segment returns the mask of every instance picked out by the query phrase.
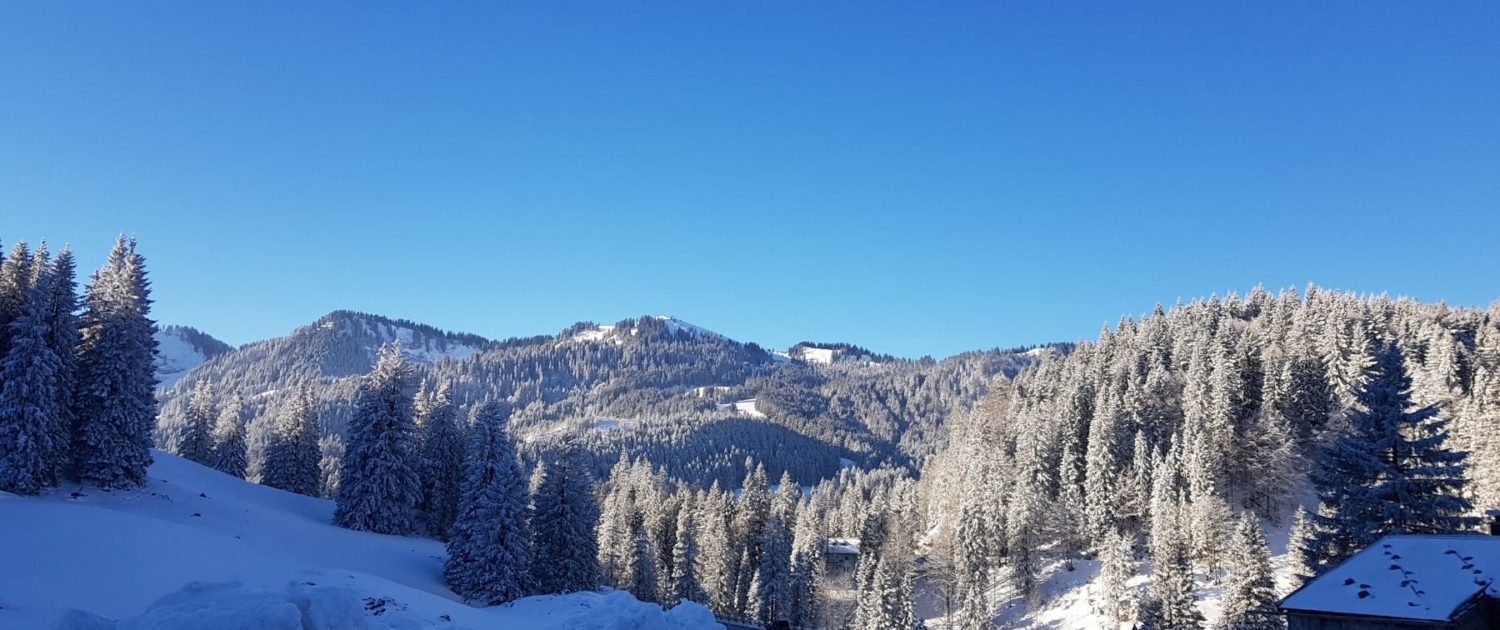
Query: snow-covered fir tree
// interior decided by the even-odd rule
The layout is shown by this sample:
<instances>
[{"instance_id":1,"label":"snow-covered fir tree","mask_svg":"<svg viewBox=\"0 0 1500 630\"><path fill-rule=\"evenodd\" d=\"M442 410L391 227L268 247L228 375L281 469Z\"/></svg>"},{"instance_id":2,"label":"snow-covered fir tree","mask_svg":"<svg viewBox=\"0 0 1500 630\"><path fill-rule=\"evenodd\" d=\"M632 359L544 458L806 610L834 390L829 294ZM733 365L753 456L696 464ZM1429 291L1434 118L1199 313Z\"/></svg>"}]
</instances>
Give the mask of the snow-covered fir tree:
<instances>
[{"instance_id":1,"label":"snow-covered fir tree","mask_svg":"<svg viewBox=\"0 0 1500 630\"><path fill-rule=\"evenodd\" d=\"M602 581L597 558L597 539L595 535L598 513L592 491L593 483L571 448L565 448L551 458L538 463L533 480L532 514L530 524L531 575L536 591L544 594L577 592L597 589Z\"/></svg>"},{"instance_id":2,"label":"snow-covered fir tree","mask_svg":"<svg viewBox=\"0 0 1500 630\"><path fill-rule=\"evenodd\" d=\"M176 445L176 454L199 464L211 465L213 458L213 443L212 432L219 415L212 384L203 380L195 383L188 402L180 437Z\"/></svg>"},{"instance_id":3,"label":"snow-covered fir tree","mask_svg":"<svg viewBox=\"0 0 1500 630\"><path fill-rule=\"evenodd\" d=\"M422 491L415 465L416 438L410 389L412 370L405 360L399 341L382 348L374 369L361 384L355 411L350 423L334 518L335 524L353 530L390 534L409 534L415 530L414 509Z\"/></svg>"},{"instance_id":4,"label":"snow-covered fir tree","mask_svg":"<svg viewBox=\"0 0 1500 630\"><path fill-rule=\"evenodd\" d=\"M733 572L738 555L732 551L731 532L735 519L733 502L715 481L697 504L696 525L699 550L696 572L700 583L707 597L707 605L718 614L731 614L733 602Z\"/></svg>"},{"instance_id":5,"label":"snow-covered fir tree","mask_svg":"<svg viewBox=\"0 0 1500 630\"><path fill-rule=\"evenodd\" d=\"M59 401L55 390L61 365L47 343L47 326L44 295L36 287L24 287L22 301L14 318L6 327L8 348L0 362L0 491L33 495L56 482L53 429L58 421Z\"/></svg>"},{"instance_id":6,"label":"snow-covered fir tree","mask_svg":"<svg viewBox=\"0 0 1500 630\"><path fill-rule=\"evenodd\" d=\"M320 437L318 444L320 456L319 463L319 496L326 498L336 498L341 484L342 474L342 464L346 449L342 436L336 433L331 433Z\"/></svg>"},{"instance_id":7,"label":"snow-covered fir tree","mask_svg":"<svg viewBox=\"0 0 1500 630\"><path fill-rule=\"evenodd\" d=\"M791 551L791 533L787 529L780 514L772 512L763 532L760 545L761 560L755 576L757 589L754 596L756 618L763 622L789 620L792 596L790 563Z\"/></svg>"},{"instance_id":8,"label":"snow-covered fir tree","mask_svg":"<svg viewBox=\"0 0 1500 630\"><path fill-rule=\"evenodd\" d=\"M471 415L458 517L453 526L447 546L448 557L444 565L444 578L450 589L467 601L491 605L506 603L526 595L528 550L526 482L517 463L514 444L506 428L506 413L502 404L494 401L484 401L474 407Z\"/></svg>"},{"instance_id":9,"label":"snow-covered fir tree","mask_svg":"<svg viewBox=\"0 0 1500 630\"><path fill-rule=\"evenodd\" d=\"M1134 621L1136 612L1136 600L1134 592L1128 586L1129 580L1136 575L1136 564L1133 559L1133 541L1116 531L1107 535L1100 554L1101 565L1100 574L1099 614L1114 625L1109 627L1115 628Z\"/></svg>"},{"instance_id":10,"label":"snow-covered fir tree","mask_svg":"<svg viewBox=\"0 0 1500 630\"><path fill-rule=\"evenodd\" d=\"M1224 590L1219 627L1225 630L1279 630L1286 625L1276 606L1278 600L1269 550L1257 518L1251 512L1243 512L1237 521L1227 554L1227 581Z\"/></svg>"},{"instance_id":11,"label":"snow-covered fir tree","mask_svg":"<svg viewBox=\"0 0 1500 630\"><path fill-rule=\"evenodd\" d=\"M658 602L659 576L658 567L644 520L638 518L632 526L630 539L632 543L630 549L625 580L626 588L636 599L647 602Z\"/></svg>"},{"instance_id":12,"label":"snow-covered fir tree","mask_svg":"<svg viewBox=\"0 0 1500 630\"><path fill-rule=\"evenodd\" d=\"M793 626L815 627L820 620L822 609L821 601L827 540L821 525L809 506L799 510L803 515L797 522L792 542L790 564L789 605L787 619Z\"/></svg>"},{"instance_id":13,"label":"snow-covered fir tree","mask_svg":"<svg viewBox=\"0 0 1500 630\"><path fill-rule=\"evenodd\" d=\"M259 483L275 488L309 496L320 496L322 483L320 464L321 455L319 443L320 434L318 416L310 388L305 386L298 389L283 405L275 420L268 443L264 450Z\"/></svg>"},{"instance_id":14,"label":"snow-covered fir tree","mask_svg":"<svg viewBox=\"0 0 1500 630\"><path fill-rule=\"evenodd\" d=\"M235 394L221 409L211 436L213 445L212 460L211 464L213 468L238 478L245 478L248 466L247 436L248 412L242 396Z\"/></svg>"},{"instance_id":15,"label":"snow-covered fir tree","mask_svg":"<svg viewBox=\"0 0 1500 630\"><path fill-rule=\"evenodd\" d=\"M909 567L905 560L892 555L881 559L874 574L874 579L868 595L861 595L860 604L861 609L859 630L912 630L918 627L914 605L914 597Z\"/></svg>"},{"instance_id":16,"label":"snow-covered fir tree","mask_svg":"<svg viewBox=\"0 0 1500 630\"><path fill-rule=\"evenodd\" d=\"M452 401L450 384L445 381L434 394L421 400L417 410L417 419L421 437L419 469L422 491L418 507L425 515L428 533L440 539L444 539L456 516L464 453L464 436Z\"/></svg>"},{"instance_id":17,"label":"snow-covered fir tree","mask_svg":"<svg viewBox=\"0 0 1500 630\"><path fill-rule=\"evenodd\" d=\"M53 388L56 399L56 415L50 430L50 448L47 468L56 475L71 463L70 452L76 417L78 382L78 351L80 340L76 286L76 267L71 249L65 246L52 261L46 272L40 276L38 287L46 299L47 344L58 361Z\"/></svg>"},{"instance_id":18,"label":"snow-covered fir tree","mask_svg":"<svg viewBox=\"0 0 1500 630\"><path fill-rule=\"evenodd\" d=\"M1466 483L1464 463L1466 452L1448 450L1446 421L1438 419L1438 410L1432 406L1417 408L1411 398L1411 382L1402 350L1394 343L1388 343L1378 350L1354 394L1359 406L1350 415L1350 431L1337 439L1320 457L1322 467L1312 476L1320 496L1320 511L1312 520L1312 539L1306 543L1314 554L1313 570L1319 574L1372 543L1384 534L1395 532L1439 533L1473 529L1479 521L1467 515L1472 506L1462 493Z\"/></svg>"},{"instance_id":19,"label":"snow-covered fir tree","mask_svg":"<svg viewBox=\"0 0 1500 630\"><path fill-rule=\"evenodd\" d=\"M675 604L685 600L699 602L704 602L706 597L698 578L699 554L697 518L697 512L691 504L679 511L674 544L670 596L670 603Z\"/></svg>"},{"instance_id":20,"label":"snow-covered fir tree","mask_svg":"<svg viewBox=\"0 0 1500 630\"><path fill-rule=\"evenodd\" d=\"M77 400L77 429L74 435L73 456L76 472L84 482L108 488L129 488L144 485L151 458L156 412L154 361L156 323L150 319L150 288L143 257L136 250L136 242L121 235L104 266L92 278L87 293L80 346Z\"/></svg>"}]
</instances>

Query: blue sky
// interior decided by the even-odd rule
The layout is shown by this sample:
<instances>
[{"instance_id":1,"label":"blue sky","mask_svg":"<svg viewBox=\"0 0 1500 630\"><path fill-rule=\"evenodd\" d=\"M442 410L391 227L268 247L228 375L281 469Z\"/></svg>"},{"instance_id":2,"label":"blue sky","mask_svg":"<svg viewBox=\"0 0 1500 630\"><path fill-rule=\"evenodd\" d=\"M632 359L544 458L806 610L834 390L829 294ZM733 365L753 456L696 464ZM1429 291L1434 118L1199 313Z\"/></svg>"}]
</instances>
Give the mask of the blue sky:
<instances>
[{"instance_id":1,"label":"blue sky","mask_svg":"<svg viewBox=\"0 0 1500 630\"><path fill-rule=\"evenodd\" d=\"M907 356L1093 337L1102 323L1183 297L1307 283L1484 306L1500 294L1500 2L1298 2L1182 3L586 2L576 3L262 2L0 3L0 238L72 242L88 268L98 265L116 233L136 233L152 267L160 321L194 325L235 344L281 334L337 308L364 310L494 337L553 333L573 322L669 313L738 338L780 348L800 340L848 341Z\"/></svg>"}]
</instances>

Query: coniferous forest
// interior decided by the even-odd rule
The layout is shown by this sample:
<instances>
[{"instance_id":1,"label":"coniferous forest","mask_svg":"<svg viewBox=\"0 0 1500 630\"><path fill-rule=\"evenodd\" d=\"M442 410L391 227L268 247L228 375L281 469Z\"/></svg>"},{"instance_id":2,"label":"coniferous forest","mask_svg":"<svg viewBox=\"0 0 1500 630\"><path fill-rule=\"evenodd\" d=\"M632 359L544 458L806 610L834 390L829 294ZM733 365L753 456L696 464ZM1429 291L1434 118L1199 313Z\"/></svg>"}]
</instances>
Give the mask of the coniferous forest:
<instances>
[{"instance_id":1,"label":"coniferous forest","mask_svg":"<svg viewBox=\"0 0 1500 630\"><path fill-rule=\"evenodd\" d=\"M144 484L153 447L233 476L294 493L333 499L333 524L356 531L435 538L447 544L441 577L456 596L478 605L504 604L529 595L614 589L669 607L690 599L724 618L832 629L992 628L1014 609L1038 610L1057 597L1059 575L1089 575L1090 603L1099 619L1146 628L1206 628L1198 602L1204 584L1217 588L1221 629L1271 629L1285 625L1274 606L1285 592L1390 534L1477 531L1484 509L1500 506L1500 301L1484 310L1308 287L1195 299L1106 326L1094 340L908 360L845 343L808 343L777 353L666 317L647 316L601 327L586 321L554 335L496 341L362 313L338 311L284 337L231 348L191 328L157 329L144 255L124 236L79 291L72 251L16 243L0 264L0 490L28 496L74 486L126 491ZM157 388L158 343L165 333L214 351L169 387ZM1289 571L1273 572L1271 533L1284 533Z\"/></svg>"}]
</instances>

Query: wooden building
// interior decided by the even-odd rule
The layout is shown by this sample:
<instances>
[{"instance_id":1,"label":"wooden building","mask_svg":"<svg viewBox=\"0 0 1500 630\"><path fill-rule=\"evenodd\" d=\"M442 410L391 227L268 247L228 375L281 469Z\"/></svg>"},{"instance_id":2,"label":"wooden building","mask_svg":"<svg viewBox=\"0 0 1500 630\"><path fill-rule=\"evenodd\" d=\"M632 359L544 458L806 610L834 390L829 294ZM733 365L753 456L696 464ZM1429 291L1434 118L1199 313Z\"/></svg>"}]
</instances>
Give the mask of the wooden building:
<instances>
[{"instance_id":1,"label":"wooden building","mask_svg":"<svg viewBox=\"0 0 1500 630\"><path fill-rule=\"evenodd\" d=\"M1281 600L1280 608L1288 621L1288 630L1396 630L1411 629L1500 630L1500 540L1500 535L1389 535Z\"/></svg>"}]
</instances>

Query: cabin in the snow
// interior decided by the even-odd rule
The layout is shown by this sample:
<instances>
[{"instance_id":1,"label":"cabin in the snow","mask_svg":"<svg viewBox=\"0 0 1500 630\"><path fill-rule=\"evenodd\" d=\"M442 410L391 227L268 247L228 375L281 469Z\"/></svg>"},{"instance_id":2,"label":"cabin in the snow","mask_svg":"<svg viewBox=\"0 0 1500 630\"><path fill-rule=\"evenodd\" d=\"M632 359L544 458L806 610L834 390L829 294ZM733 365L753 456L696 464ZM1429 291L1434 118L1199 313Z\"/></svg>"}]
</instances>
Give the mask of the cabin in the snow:
<instances>
[{"instance_id":1,"label":"cabin in the snow","mask_svg":"<svg viewBox=\"0 0 1500 630\"><path fill-rule=\"evenodd\" d=\"M825 562L825 576L833 585L839 585L846 581L852 586L852 580L858 561L860 550L860 539L848 538L830 538L826 541L824 558Z\"/></svg>"},{"instance_id":2,"label":"cabin in the snow","mask_svg":"<svg viewBox=\"0 0 1500 630\"><path fill-rule=\"evenodd\" d=\"M1500 535L1389 535L1295 591L1279 604L1288 621L1288 630L1380 630L1452 628L1458 630L1500 630L1500 540Z\"/></svg>"}]
</instances>

